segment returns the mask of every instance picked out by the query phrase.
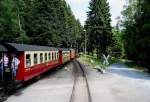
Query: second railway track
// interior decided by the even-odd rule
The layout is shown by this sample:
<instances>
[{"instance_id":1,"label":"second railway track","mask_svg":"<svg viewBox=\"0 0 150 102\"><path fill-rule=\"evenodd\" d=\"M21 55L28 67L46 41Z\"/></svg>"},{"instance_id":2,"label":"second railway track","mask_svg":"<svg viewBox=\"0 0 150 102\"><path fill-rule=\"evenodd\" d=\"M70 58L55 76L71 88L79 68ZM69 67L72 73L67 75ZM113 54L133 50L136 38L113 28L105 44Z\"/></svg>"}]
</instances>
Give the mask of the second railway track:
<instances>
[{"instance_id":1,"label":"second railway track","mask_svg":"<svg viewBox=\"0 0 150 102\"><path fill-rule=\"evenodd\" d=\"M92 102L91 99L91 97L88 83L86 75L84 66L79 62L76 60L74 61L73 62L75 67L74 70L74 84L70 100L70 102Z\"/></svg>"}]
</instances>

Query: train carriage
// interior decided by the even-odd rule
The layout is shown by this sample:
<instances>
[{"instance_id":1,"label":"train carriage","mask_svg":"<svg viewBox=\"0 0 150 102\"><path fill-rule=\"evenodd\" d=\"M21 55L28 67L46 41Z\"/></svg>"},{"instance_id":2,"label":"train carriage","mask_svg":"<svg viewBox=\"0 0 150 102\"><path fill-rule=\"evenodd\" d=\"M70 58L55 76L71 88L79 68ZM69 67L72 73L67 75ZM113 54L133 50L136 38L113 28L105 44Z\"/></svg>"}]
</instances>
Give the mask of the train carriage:
<instances>
[{"instance_id":1,"label":"train carriage","mask_svg":"<svg viewBox=\"0 0 150 102\"><path fill-rule=\"evenodd\" d=\"M44 46L31 45L23 44L7 43L3 43L1 46L1 49L6 50L7 50L7 54L9 58L9 63L11 63L12 60L15 55L19 60L20 63L19 64L17 69L16 74L17 75L13 76L14 80L21 81L27 81L43 73L52 68L54 68L71 60L75 58L75 50L71 49L61 48L48 47ZM11 64L9 67L10 72L12 68Z\"/></svg>"},{"instance_id":2,"label":"train carriage","mask_svg":"<svg viewBox=\"0 0 150 102\"><path fill-rule=\"evenodd\" d=\"M54 68L59 65L59 54L57 49L52 49L54 48L50 49L49 51L26 51L25 54L25 59L24 57L25 63L25 72L24 79L25 81L30 79L42 73L43 73L52 68Z\"/></svg>"},{"instance_id":3,"label":"train carriage","mask_svg":"<svg viewBox=\"0 0 150 102\"><path fill-rule=\"evenodd\" d=\"M20 61L20 63L17 70L16 76L15 80L27 81L33 78L34 77L35 77L46 71L59 65L59 49L51 47L40 46L34 45L18 44L10 43L8 43L4 45L8 47L12 54L17 54L17 56ZM9 47L10 46L12 47ZM11 49L12 48L14 49Z\"/></svg>"},{"instance_id":4,"label":"train carriage","mask_svg":"<svg viewBox=\"0 0 150 102\"><path fill-rule=\"evenodd\" d=\"M32 79L32 78L36 77L49 70L70 61L70 60L75 58L75 50L71 49L61 48L48 47L44 46L30 45L24 44L6 43L1 43L0 46L0 80L3 85L1 85L0 84L0 88L1 90L1 86L5 87L5 89L10 90L15 88L13 87L21 87L19 86L23 84L22 83ZM18 60L18 64L16 65L15 64L13 61L15 58ZM6 60L8 60L7 65L8 66L4 66ZM16 70L15 67L16 66L17 66Z\"/></svg>"},{"instance_id":5,"label":"train carriage","mask_svg":"<svg viewBox=\"0 0 150 102\"><path fill-rule=\"evenodd\" d=\"M62 62L63 64L69 61L70 61L70 50L66 48L63 48L62 51L62 57L63 61Z\"/></svg>"}]
</instances>

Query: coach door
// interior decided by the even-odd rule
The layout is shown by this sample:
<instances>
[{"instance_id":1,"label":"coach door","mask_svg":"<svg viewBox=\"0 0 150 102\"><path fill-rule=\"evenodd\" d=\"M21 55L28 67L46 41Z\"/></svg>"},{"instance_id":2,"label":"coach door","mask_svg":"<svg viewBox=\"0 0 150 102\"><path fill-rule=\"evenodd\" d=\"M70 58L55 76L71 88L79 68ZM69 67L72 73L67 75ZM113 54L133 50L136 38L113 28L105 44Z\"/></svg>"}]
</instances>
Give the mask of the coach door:
<instances>
[{"instance_id":1,"label":"coach door","mask_svg":"<svg viewBox=\"0 0 150 102\"><path fill-rule=\"evenodd\" d=\"M3 74L3 79L6 81L12 81L13 77L12 74L11 61L12 59L9 53L2 53L2 59L1 57L2 63L3 72L2 70Z\"/></svg>"}]
</instances>

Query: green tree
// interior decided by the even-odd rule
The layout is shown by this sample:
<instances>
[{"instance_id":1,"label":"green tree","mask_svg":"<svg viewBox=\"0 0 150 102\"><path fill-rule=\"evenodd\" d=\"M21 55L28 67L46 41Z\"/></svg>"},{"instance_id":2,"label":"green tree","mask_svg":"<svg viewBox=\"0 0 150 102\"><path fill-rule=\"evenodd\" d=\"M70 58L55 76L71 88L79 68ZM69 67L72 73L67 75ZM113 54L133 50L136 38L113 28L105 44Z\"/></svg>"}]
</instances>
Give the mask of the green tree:
<instances>
[{"instance_id":1,"label":"green tree","mask_svg":"<svg viewBox=\"0 0 150 102\"><path fill-rule=\"evenodd\" d=\"M17 17L17 13L13 11L15 11L14 5L11 4L13 4L13 0L2 0L4 1L0 1L0 41L5 42L15 42L15 39L18 35L18 26Z\"/></svg>"},{"instance_id":2,"label":"green tree","mask_svg":"<svg viewBox=\"0 0 150 102\"><path fill-rule=\"evenodd\" d=\"M1 33L0 40L4 42L13 42L26 43L30 40L29 39L26 35L26 33L23 28L24 23L22 17L25 15L22 15L24 8L23 10L24 6L25 5L21 5L22 9L19 8L19 4L23 4L23 1L18 0L14 1L16 0L2 0L1 2L0 0L1 10L0 8L1 12L0 19L1 31L0 31ZM23 34L26 39L25 41L25 39L19 40L17 39L20 39Z\"/></svg>"},{"instance_id":3,"label":"green tree","mask_svg":"<svg viewBox=\"0 0 150 102\"><path fill-rule=\"evenodd\" d=\"M0 41L4 42L8 42L27 43L41 45L46 45L58 47L78 47L82 41L83 40L80 40L83 29L78 19L77 21L76 19L72 12L70 7L66 2L65 0L14 0L1 0L0 3Z\"/></svg>"},{"instance_id":4,"label":"green tree","mask_svg":"<svg viewBox=\"0 0 150 102\"><path fill-rule=\"evenodd\" d=\"M107 0L91 0L89 8L91 10L88 13L88 18L86 22L86 26L85 26L88 37L89 44L88 49L91 51L95 49L97 50L97 53L100 58L102 54L107 54L107 49L110 44L111 40L112 33L111 29L111 25L110 22L111 22L109 10L109 3L108 5Z\"/></svg>"},{"instance_id":5,"label":"green tree","mask_svg":"<svg viewBox=\"0 0 150 102\"><path fill-rule=\"evenodd\" d=\"M121 31L115 28L113 28L112 30L113 36L112 34L112 39L111 43L108 48L108 53L112 56L118 58L124 57L123 56L123 48L122 35Z\"/></svg>"},{"instance_id":6,"label":"green tree","mask_svg":"<svg viewBox=\"0 0 150 102\"><path fill-rule=\"evenodd\" d=\"M123 12L124 18L124 23L123 21L124 27L124 35L123 35L125 51L128 58L141 65L145 66L149 68L150 66L149 62L150 58L149 50L150 44L150 40L149 31L148 31L150 28L150 1L148 0L142 0L144 1L138 0L134 0L134 2L130 2L129 5L128 4Z\"/></svg>"}]
</instances>

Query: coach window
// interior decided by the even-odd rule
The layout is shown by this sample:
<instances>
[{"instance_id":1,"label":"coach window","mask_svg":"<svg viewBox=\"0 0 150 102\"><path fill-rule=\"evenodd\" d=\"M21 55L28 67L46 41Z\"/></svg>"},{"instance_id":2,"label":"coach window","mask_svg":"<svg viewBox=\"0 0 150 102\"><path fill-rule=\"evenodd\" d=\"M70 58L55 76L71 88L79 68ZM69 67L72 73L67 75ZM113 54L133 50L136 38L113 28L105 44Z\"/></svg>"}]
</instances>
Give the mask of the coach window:
<instances>
[{"instance_id":1,"label":"coach window","mask_svg":"<svg viewBox=\"0 0 150 102\"><path fill-rule=\"evenodd\" d=\"M67 56L69 56L69 52L68 51Z\"/></svg>"},{"instance_id":2,"label":"coach window","mask_svg":"<svg viewBox=\"0 0 150 102\"><path fill-rule=\"evenodd\" d=\"M53 61L53 51L51 54L52 59Z\"/></svg>"},{"instance_id":3,"label":"coach window","mask_svg":"<svg viewBox=\"0 0 150 102\"><path fill-rule=\"evenodd\" d=\"M34 54L34 64L37 64L38 62L38 58L37 54Z\"/></svg>"},{"instance_id":4,"label":"coach window","mask_svg":"<svg viewBox=\"0 0 150 102\"><path fill-rule=\"evenodd\" d=\"M40 63L43 63L43 53L40 53Z\"/></svg>"},{"instance_id":5,"label":"coach window","mask_svg":"<svg viewBox=\"0 0 150 102\"><path fill-rule=\"evenodd\" d=\"M52 60L54 60L54 53L52 51Z\"/></svg>"},{"instance_id":6,"label":"coach window","mask_svg":"<svg viewBox=\"0 0 150 102\"><path fill-rule=\"evenodd\" d=\"M56 60L56 53L54 51L54 60Z\"/></svg>"},{"instance_id":7,"label":"coach window","mask_svg":"<svg viewBox=\"0 0 150 102\"><path fill-rule=\"evenodd\" d=\"M58 58L58 51L57 53L57 60Z\"/></svg>"},{"instance_id":8,"label":"coach window","mask_svg":"<svg viewBox=\"0 0 150 102\"><path fill-rule=\"evenodd\" d=\"M31 65L31 58L30 54L27 54L26 57L26 67L30 67Z\"/></svg>"},{"instance_id":9,"label":"coach window","mask_svg":"<svg viewBox=\"0 0 150 102\"><path fill-rule=\"evenodd\" d=\"M48 53L48 58L50 62L51 59L51 55L52 54Z\"/></svg>"},{"instance_id":10,"label":"coach window","mask_svg":"<svg viewBox=\"0 0 150 102\"><path fill-rule=\"evenodd\" d=\"M57 60L57 53L55 51L55 60Z\"/></svg>"},{"instance_id":11,"label":"coach window","mask_svg":"<svg viewBox=\"0 0 150 102\"><path fill-rule=\"evenodd\" d=\"M54 51L54 60L56 60L56 53Z\"/></svg>"},{"instance_id":12,"label":"coach window","mask_svg":"<svg viewBox=\"0 0 150 102\"><path fill-rule=\"evenodd\" d=\"M47 60L47 53L45 53L45 63Z\"/></svg>"},{"instance_id":13,"label":"coach window","mask_svg":"<svg viewBox=\"0 0 150 102\"><path fill-rule=\"evenodd\" d=\"M59 53L57 51L57 59L59 59Z\"/></svg>"},{"instance_id":14,"label":"coach window","mask_svg":"<svg viewBox=\"0 0 150 102\"><path fill-rule=\"evenodd\" d=\"M55 51L53 54L53 58L55 61Z\"/></svg>"},{"instance_id":15,"label":"coach window","mask_svg":"<svg viewBox=\"0 0 150 102\"><path fill-rule=\"evenodd\" d=\"M69 52L67 52L67 56L69 56Z\"/></svg>"},{"instance_id":16,"label":"coach window","mask_svg":"<svg viewBox=\"0 0 150 102\"><path fill-rule=\"evenodd\" d=\"M57 51L56 54L56 61L58 59L57 55Z\"/></svg>"},{"instance_id":17,"label":"coach window","mask_svg":"<svg viewBox=\"0 0 150 102\"><path fill-rule=\"evenodd\" d=\"M66 58L67 53L65 51L64 55Z\"/></svg>"},{"instance_id":18,"label":"coach window","mask_svg":"<svg viewBox=\"0 0 150 102\"><path fill-rule=\"evenodd\" d=\"M55 58L57 61L57 52L55 52Z\"/></svg>"}]
</instances>

